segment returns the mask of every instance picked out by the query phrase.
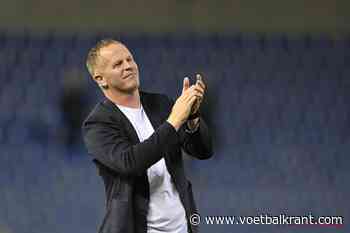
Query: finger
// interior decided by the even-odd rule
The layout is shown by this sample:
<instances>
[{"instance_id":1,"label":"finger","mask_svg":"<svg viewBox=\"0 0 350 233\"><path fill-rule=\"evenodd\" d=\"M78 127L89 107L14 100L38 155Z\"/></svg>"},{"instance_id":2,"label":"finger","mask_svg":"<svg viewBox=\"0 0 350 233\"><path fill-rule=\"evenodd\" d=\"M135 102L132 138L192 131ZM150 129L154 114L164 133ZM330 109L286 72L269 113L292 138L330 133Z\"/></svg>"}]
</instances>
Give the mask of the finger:
<instances>
[{"instance_id":1,"label":"finger","mask_svg":"<svg viewBox=\"0 0 350 233\"><path fill-rule=\"evenodd\" d=\"M205 83L201 80L197 80L196 83L196 85L201 87L201 88L205 89L206 87Z\"/></svg>"},{"instance_id":2,"label":"finger","mask_svg":"<svg viewBox=\"0 0 350 233\"><path fill-rule=\"evenodd\" d=\"M199 86L195 86L194 90L193 91L201 93L203 96L205 91L202 87Z\"/></svg>"},{"instance_id":3,"label":"finger","mask_svg":"<svg viewBox=\"0 0 350 233\"><path fill-rule=\"evenodd\" d=\"M204 94L197 92L195 94L198 98L203 99L204 95Z\"/></svg>"},{"instance_id":4,"label":"finger","mask_svg":"<svg viewBox=\"0 0 350 233\"><path fill-rule=\"evenodd\" d=\"M198 82L202 82L200 83L204 84L204 80L202 76L202 75L197 73L196 76L196 83Z\"/></svg>"},{"instance_id":5,"label":"finger","mask_svg":"<svg viewBox=\"0 0 350 233\"><path fill-rule=\"evenodd\" d=\"M203 95L201 93L197 92L193 92L189 95L188 99L189 97L189 99L193 97L191 96L195 96L197 98L203 98Z\"/></svg>"},{"instance_id":6,"label":"finger","mask_svg":"<svg viewBox=\"0 0 350 233\"><path fill-rule=\"evenodd\" d=\"M202 80L202 76L198 73L196 75L196 79L198 80Z\"/></svg>"},{"instance_id":7,"label":"finger","mask_svg":"<svg viewBox=\"0 0 350 233\"><path fill-rule=\"evenodd\" d=\"M200 91L202 91L199 89L201 88L196 85L191 85L184 93L184 95L187 95L191 93L191 92Z\"/></svg>"},{"instance_id":8,"label":"finger","mask_svg":"<svg viewBox=\"0 0 350 233\"><path fill-rule=\"evenodd\" d=\"M194 95L190 97L189 102L190 105L193 105L197 99L198 98Z\"/></svg>"},{"instance_id":9,"label":"finger","mask_svg":"<svg viewBox=\"0 0 350 233\"><path fill-rule=\"evenodd\" d=\"M195 89L191 89L189 92L185 93L184 98L185 101L187 101L193 96L197 96L199 98L203 98L204 95L205 94L200 91Z\"/></svg>"},{"instance_id":10,"label":"finger","mask_svg":"<svg viewBox=\"0 0 350 233\"><path fill-rule=\"evenodd\" d=\"M201 82L202 81L203 83L203 79L202 76L200 74L196 74L196 82Z\"/></svg>"},{"instance_id":11,"label":"finger","mask_svg":"<svg viewBox=\"0 0 350 233\"><path fill-rule=\"evenodd\" d=\"M193 94L196 96L198 104L200 105L201 104L204 97L202 94Z\"/></svg>"},{"instance_id":12,"label":"finger","mask_svg":"<svg viewBox=\"0 0 350 233\"><path fill-rule=\"evenodd\" d=\"M188 89L190 90L184 94L184 100L187 101L192 98L192 96L202 97L203 96L201 92L198 91L193 88L190 88L192 89Z\"/></svg>"},{"instance_id":13,"label":"finger","mask_svg":"<svg viewBox=\"0 0 350 233\"><path fill-rule=\"evenodd\" d=\"M204 93L205 91L205 89L201 86L197 84L196 86L195 84L195 90L197 90Z\"/></svg>"},{"instance_id":14,"label":"finger","mask_svg":"<svg viewBox=\"0 0 350 233\"><path fill-rule=\"evenodd\" d=\"M182 93L182 97L185 99L191 95L191 94L195 89L195 85L193 85L191 86Z\"/></svg>"},{"instance_id":15,"label":"finger","mask_svg":"<svg viewBox=\"0 0 350 233\"><path fill-rule=\"evenodd\" d=\"M186 91L189 87L190 85L189 78L187 77L185 77L183 81L183 88L182 92Z\"/></svg>"}]
</instances>

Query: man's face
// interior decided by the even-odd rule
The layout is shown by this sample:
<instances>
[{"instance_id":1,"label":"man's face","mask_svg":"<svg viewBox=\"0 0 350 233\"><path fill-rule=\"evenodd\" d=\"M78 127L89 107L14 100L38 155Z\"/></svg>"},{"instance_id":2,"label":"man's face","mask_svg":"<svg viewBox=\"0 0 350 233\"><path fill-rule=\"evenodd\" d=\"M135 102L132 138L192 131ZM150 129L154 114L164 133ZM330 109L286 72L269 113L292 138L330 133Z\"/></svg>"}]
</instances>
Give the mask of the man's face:
<instances>
[{"instance_id":1,"label":"man's face","mask_svg":"<svg viewBox=\"0 0 350 233\"><path fill-rule=\"evenodd\" d=\"M108 87L123 93L132 93L139 88L139 74L138 67L132 56L131 52L122 44L118 43L114 43L105 47L100 50L100 55L99 60L96 71L100 77L95 79L98 82L103 82L108 85Z\"/></svg>"}]
</instances>

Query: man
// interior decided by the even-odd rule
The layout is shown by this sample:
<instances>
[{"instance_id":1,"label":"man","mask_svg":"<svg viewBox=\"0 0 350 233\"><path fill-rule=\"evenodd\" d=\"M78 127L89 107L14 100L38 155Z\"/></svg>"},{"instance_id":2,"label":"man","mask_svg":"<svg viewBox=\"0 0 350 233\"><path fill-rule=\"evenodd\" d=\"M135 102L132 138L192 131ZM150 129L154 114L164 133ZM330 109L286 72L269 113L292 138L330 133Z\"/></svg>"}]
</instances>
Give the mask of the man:
<instances>
[{"instance_id":1,"label":"man","mask_svg":"<svg viewBox=\"0 0 350 233\"><path fill-rule=\"evenodd\" d=\"M196 212L191 185L185 177L181 149L182 148L190 155L199 159L209 159L212 155L211 139L205 122L199 115L199 109L205 90L205 84L198 74L196 84L190 86L188 78L184 78L182 95L174 103L164 95L144 92L140 90L139 75L138 67L132 55L126 46L118 41L108 39L98 42L96 46L89 51L87 62L87 67L91 75L103 92L105 100L98 104L83 123L83 136L89 154L93 156L95 163L104 182L106 195L106 213L99 232L118 233L158 233L162 232L177 233L198 232L198 229L190 224L189 217Z\"/></svg>"}]
</instances>

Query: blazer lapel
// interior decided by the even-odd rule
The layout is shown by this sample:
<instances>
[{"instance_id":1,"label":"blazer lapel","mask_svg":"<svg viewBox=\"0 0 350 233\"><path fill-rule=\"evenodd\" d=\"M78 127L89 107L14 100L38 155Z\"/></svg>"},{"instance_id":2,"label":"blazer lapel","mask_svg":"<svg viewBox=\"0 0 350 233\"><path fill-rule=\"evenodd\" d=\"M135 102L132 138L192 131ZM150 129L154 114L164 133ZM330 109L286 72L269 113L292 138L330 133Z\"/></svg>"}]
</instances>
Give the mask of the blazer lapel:
<instances>
[{"instance_id":1,"label":"blazer lapel","mask_svg":"<svg viewBox=\"0 0 350 233\"><path fill-rule=\"evenodd\" d=\"M134 128L131 123L127 117L113 102L106 98L104 102L108 105L107 106L111 108L117 115L118 116L117 119L120 119L127 132L132 140L135 144L140 142L137 134Z\"/></svg>"},{"instance_id":2,"label":"blazer lapel","mask_svg":"<svg viewBox=\"0 0 350 233\"><path fill-rule=\"evenodd\" d=\"M145 92L141 91L140 92L140 97L141 103L152 125L155 131L158 127L159 127L161 123L161 119L159 106L155 106L153 103L152 99ZM127 117L113 102L106 98L104 102L117 114L118 114L118 119L121 119L122 122L134 143L138 143L140 142L137 134L134 128L131 123Z\"/></svg>"},{"instance_id":3,"label":"blazer lapel","mask_svg":"<svg viewBox=\"0 0 350 233\"><path fill-rule=\"evenodd\" d=\"M155 102L147 95L148 94L141 91L140 90L140 94L141 102L146 114L150 121L155 131L159 127L161 123L161 118L159 106L155 106Z\"/></svg>"}]
</instances>

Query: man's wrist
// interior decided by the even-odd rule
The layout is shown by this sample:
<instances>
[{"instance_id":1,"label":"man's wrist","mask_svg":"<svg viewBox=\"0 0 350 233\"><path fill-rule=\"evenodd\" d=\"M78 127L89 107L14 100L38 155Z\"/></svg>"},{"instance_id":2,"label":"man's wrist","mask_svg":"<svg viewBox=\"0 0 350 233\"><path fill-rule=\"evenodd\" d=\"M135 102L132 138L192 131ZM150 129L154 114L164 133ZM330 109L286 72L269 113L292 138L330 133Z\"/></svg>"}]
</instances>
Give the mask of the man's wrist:
<instances>
[{"instance_id":1,"label":"man's wrist","mask_svg":"<svg viewBox=\"0 0 350 233\"><path fill-rule=\"evenodd\" d=\"M181 126L181 124L177 121L174 119L170 117L167 119L167 122L172 125L175 129L177 132L178 130Z\"/></svg>"},{"instance_id":2,"label":"man's wrist","mask_svg":"<svg viewBox=\"0 0 350 233\"><path fill-rule=\"evenodd\" d=\"M192 120L188 120L186 126L185 131L188 133L193 133L197 131L199 127L200 123L200 118L198 117Z\"/></svg>"}]
</instances>

